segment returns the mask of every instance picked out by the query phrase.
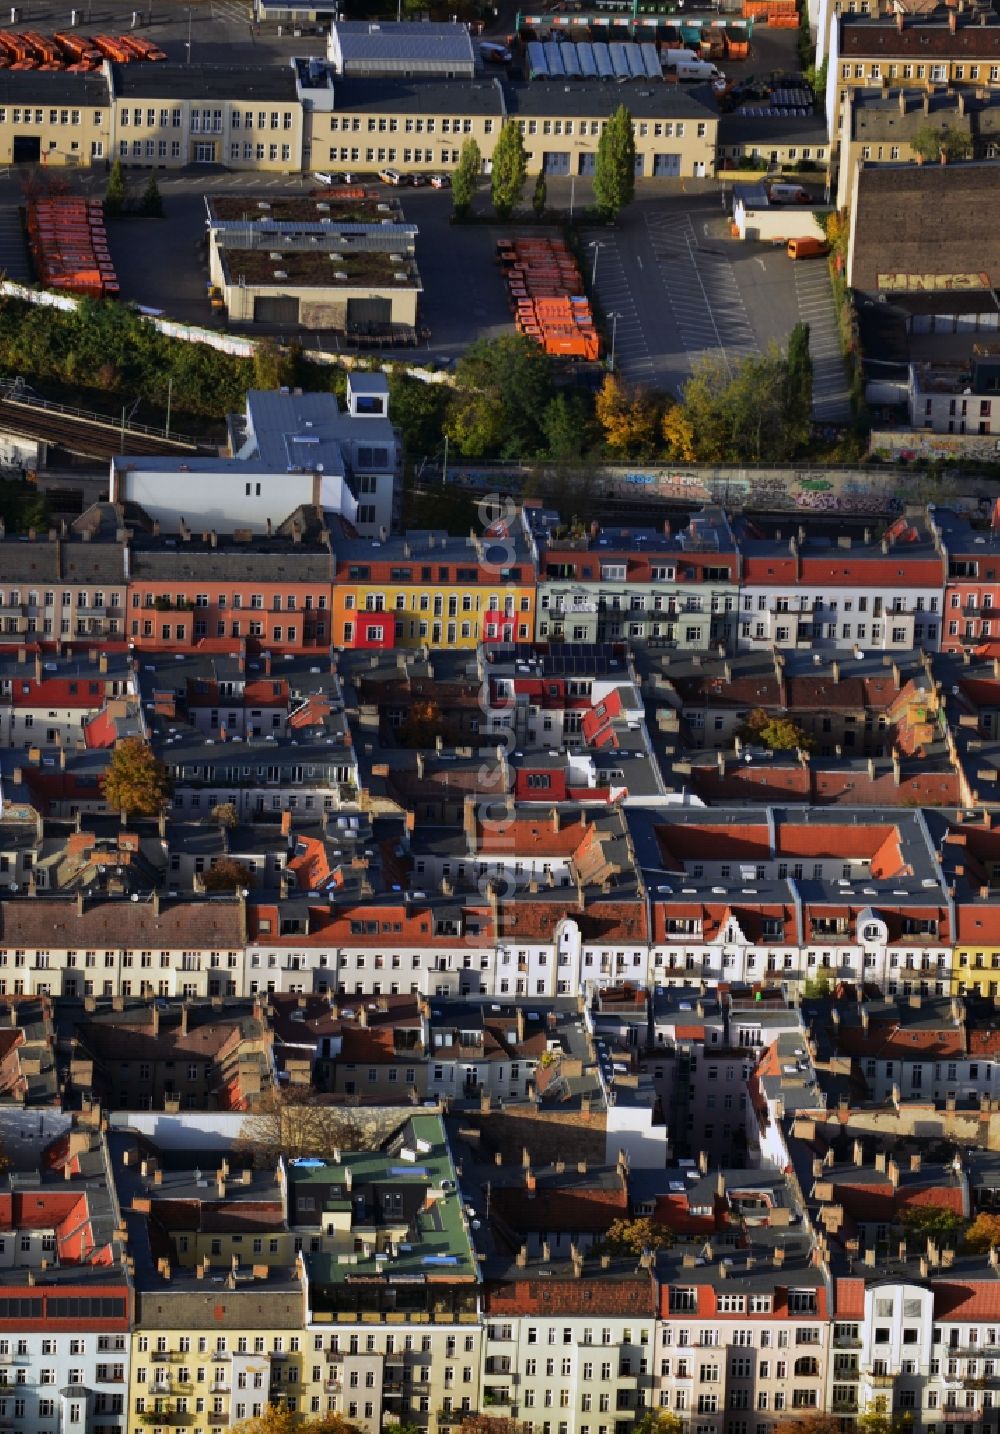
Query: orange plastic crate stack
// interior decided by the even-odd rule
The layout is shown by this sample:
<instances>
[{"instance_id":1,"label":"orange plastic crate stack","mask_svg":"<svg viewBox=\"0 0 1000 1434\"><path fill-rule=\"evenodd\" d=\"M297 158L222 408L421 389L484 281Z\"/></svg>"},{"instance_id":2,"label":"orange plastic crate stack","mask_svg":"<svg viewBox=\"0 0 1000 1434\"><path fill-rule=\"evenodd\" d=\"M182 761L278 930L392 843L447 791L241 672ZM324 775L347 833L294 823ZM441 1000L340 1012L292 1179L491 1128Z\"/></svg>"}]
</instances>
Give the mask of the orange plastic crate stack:
<instances>
[{"instance_id":1,"label":"orange plastic crate stack","mask_svg":"<svg viewBox=\"0 0 1000 1434\"><path fill-rule=\"evenodd\" d=\"M600 340L594 325L589 302L584 295L579 267L565 243L561 240L531 236L498 242L497 255L506 275L516 330L538 342L548 354L596 360L600 354Z\"/></svg>"},{"instance_id":2,"label":"orange plastic crate stack","mask_svg":"<svg viewBox=\"0 0 1000 1434\"><path fill-rule=\"evenodd\" d=\"M119 287L108 247L101 202L71 197L31 200L28 213L29 240L39 278L45 286L85 295L110 297L118 294Z\"/></svg>"}]
</instances>

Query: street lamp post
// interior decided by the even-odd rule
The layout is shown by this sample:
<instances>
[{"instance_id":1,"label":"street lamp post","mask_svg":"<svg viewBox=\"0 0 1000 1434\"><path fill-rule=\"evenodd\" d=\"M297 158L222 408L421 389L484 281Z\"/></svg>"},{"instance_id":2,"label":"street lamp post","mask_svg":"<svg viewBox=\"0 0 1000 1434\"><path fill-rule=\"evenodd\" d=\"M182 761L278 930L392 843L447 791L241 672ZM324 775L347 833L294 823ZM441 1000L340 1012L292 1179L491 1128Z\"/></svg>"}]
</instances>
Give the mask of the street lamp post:
<instances>
[{"instance_id":1,"label":"street lamp post","mask_svg":"<svg viewBox=\"0 0 1000 1434\"><path fill-rule=\"evenodd\" d=\"M186 61L187 65L191 63L192 38L192 11L189 7L187 11L188 21L188 31L186 45L187 56Z\"/></svg>"},{"instance_id":2,"label":"street lamp post","mask_svg":"<svg viewBox=\"0 0 1000 1434\"><path fill-rule=\"evenodd\" d=\"M612 320L612 340L609 364L609 371L613 373L615 368L615 356L616 340L617 322L620 315L617 311L609 315Z\"/></svg>"},{"instance_id":3,"label":"street lamp post","mask_svg":"<svg viewBox=\"0 0 1000 1434\"><path fill-rule=\"evenodd\" d=\"M600 250L604 247L603 241L596 240L591 242L589 246L594 252L592 271L591 284L592 292L596 287L596 283L598 260Z\"/></svg>"}]
</instances>

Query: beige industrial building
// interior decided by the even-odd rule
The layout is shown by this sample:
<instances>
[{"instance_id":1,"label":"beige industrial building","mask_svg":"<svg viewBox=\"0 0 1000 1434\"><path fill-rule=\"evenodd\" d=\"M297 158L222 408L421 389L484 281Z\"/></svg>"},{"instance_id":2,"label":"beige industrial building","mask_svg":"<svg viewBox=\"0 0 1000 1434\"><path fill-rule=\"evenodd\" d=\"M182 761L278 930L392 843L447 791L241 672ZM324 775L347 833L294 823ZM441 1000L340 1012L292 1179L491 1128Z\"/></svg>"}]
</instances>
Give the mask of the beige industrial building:
<instances>
[{"instance_id":1,"label":"beige industrial building","mask_svg":"<svg viewBox=\"0 0 1000 1434\"><path fill-rule=\"evenodd\" d=\"M211 280L221 291L231 323L265 323L369 333L392 325L415 329L421 284L415 260L416 225L404 223L398 206L375 199L333 201L311 198L236 199L216 196L209 204L209 259Z\"/></svg>"},{"instance_id":2,"label":"beige industrial building","mask_svg":"<svg viewBox=\"0 0 1000 1434\"><path fill-rule=\"evenodd\" d=\"M309 146L313 165L340 165L365 169L388 165L406 172L430 172L455 167L464 141L471 138L479 144L485 172L489 172L494 145L506 120L518 122L525 139L529 174L590 175L594 170L599 139L605 124L621 103L629 107L635 126L637 176L706 177L714 174L718 119L706 90L649 81L612 86L598 81L507 83L485 78L471 81L403 79L337 80L335 106L324 112L314 106L309 115Z\"/></svg>"},{"instance_id":3,"label":"beige industrial building","mask_svg":"<svg viewBox=\"0 0 1000 1434\"><path fill-rule=\"evenodd\" d=\"M107 65L113 106L114 154L126 165L179 167L199 163L223 165L231 169L278 173L299 172L303 167L302 107L295 71L289 66L194 66L174 64L139 65Z\"/></svg>"},{"instance_id":4,"label":"beige industrial building","mask_svg":"<svg viewBox=\"0 0 1000 1434\"><path fill-rule=\"evenodd\" d=\"M52 167L85 166L105 160L111 152L112 118L109 85L107 75L5 70L0 73L0 166L35 163Z\"/></svg>"}]
</instances>

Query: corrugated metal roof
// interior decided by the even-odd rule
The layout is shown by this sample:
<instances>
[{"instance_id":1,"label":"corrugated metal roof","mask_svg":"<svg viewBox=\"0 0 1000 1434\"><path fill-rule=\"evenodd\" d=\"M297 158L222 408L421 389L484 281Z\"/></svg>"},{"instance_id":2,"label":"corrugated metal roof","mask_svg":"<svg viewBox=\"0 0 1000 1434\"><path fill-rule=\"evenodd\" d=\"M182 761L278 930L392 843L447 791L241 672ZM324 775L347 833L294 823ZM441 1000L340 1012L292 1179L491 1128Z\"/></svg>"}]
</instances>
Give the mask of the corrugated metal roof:
<instances>
[{"instance_id":1,"label":"corrugated metal roof","mask_svg":"<svg viewBox=\"0 0 1000 1434\"><path fill-rule=\"evenodd\" d=\"M332 27L331 40L338 42L344 65L356 65L367 61L395 67L402 64L449 63L475 67L475 57L468 29L465 25L395 22L338 22Z\"/></svg>"}]
</instances>

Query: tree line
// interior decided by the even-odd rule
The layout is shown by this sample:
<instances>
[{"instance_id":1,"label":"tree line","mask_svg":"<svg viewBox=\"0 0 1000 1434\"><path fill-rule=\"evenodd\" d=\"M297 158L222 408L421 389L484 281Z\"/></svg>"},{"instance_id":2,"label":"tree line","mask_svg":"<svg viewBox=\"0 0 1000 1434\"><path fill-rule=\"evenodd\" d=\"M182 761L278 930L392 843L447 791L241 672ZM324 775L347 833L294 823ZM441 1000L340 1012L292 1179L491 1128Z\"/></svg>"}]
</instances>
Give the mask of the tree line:
<instances>
[{"instance_id":1,"label":"tree line","mask_svg":"<svg viewBox=\"0 0 1000 1434\"><path fill-rule=\"evenodd\" d=\"M630 112L621 104L605 125L599 139L592 180L595 206L603 219L611 221L631 202L634 195L636 154L634 126ZM503 222L509 219L522 193L527 173L527 156L520 124L516 119L509 119L503 124L493 151L490 174L490 198L495 217ZM478 143L470 138L464 143L452 181L453 208L456 218L463 219L469 216L482 171L483 159ZM546 175L542 171L537 178L531 205L539 219L545 214L547 199Z\"/></svg>"},{"instance_id":2,"label":"tree line","mask_svg":"<svg viewBox=\"0 0 1000 1434\"><path fill-rule=\"evenodd\" d=\"M784 350L774 347L733 364L719 352L698 359L678 401L648 388L634 388L609 372L595 396L580 386L558 387L554 366L532 339L514 334L475 343L457 363L453 388L432 386L394 372L390 380L390 405L394 421L402 428L409 456L415 462L438 455L445 434L455 454L467 459L538 460L562 462L641 459L693 463L786 462L806 449L811 437L812 377L808 325L797 323Z\"/></svg>"}]
</instances>

